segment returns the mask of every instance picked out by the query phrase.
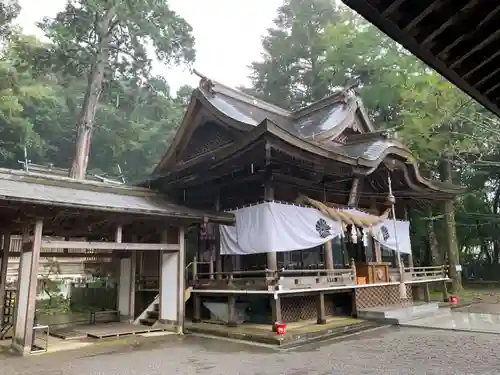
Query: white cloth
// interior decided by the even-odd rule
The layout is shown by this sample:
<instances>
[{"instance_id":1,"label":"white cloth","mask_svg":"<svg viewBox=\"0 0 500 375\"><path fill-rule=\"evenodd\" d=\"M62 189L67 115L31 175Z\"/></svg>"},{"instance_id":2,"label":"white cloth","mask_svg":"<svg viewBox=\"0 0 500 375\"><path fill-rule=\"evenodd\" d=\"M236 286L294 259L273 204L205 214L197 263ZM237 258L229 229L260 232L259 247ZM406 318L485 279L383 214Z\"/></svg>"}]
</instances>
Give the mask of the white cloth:
<instances>
[{"instance_id":1,"label":"white cloth","mask_svg":"<svg viewBox=\"0 0 500 375\"><path fill-rule=\"evenodd\" d=\"M342 233L340 224L313 208L304 207L273 202L264 203L232 211L236 218L236 227L220 226L221 240L221 255L240 255L273 252L280 252L309 249L321 245Z\"/></svg>"},{"instance_id":2,"label":"white cloth","mask_svg":"<svg viewBox=\"0 0 500 375\"><path fill-rule=\"evenodd\" d=\"M407 221L396 221L396 228L394 227L394 223L392 219L387 219L381 224L374 228L374 239L378 241L383 246L396 252L398 244L399 248L399 252L405 254L411 254L410 229L410 223ZM397 244L395 243L397 238Z\"/></svg>"}]
</instances>

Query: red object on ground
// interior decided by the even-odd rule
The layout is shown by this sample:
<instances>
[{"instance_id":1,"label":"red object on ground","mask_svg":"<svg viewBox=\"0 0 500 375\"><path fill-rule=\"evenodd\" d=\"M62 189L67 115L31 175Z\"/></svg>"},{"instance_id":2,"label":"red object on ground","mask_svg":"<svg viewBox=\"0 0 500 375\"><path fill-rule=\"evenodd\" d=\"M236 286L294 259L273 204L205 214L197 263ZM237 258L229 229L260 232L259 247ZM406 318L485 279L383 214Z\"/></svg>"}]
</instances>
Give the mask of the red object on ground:
<instances>
[{"instance_id":1,"label":"red object on ground","mask_svg":"<svg viewBox=\"0 0 500 375\"><path fill-rule=\"evenodd\" d=\"M455 305L457 305L459 301L457 296L450 296L449 300L450 302L450 304Z\"/></svg>"},{"instance_id":2,"label":"red object on ground","mask_svg":"<svg viewBox=\"0 0 500 375\"><path fill-rule=\"evenodd\" d=\"M285 335L286 333L287 325L284 323L280 322L276 322L275 324L276 330L277 335Z\"/></svg>"}]
</instances>

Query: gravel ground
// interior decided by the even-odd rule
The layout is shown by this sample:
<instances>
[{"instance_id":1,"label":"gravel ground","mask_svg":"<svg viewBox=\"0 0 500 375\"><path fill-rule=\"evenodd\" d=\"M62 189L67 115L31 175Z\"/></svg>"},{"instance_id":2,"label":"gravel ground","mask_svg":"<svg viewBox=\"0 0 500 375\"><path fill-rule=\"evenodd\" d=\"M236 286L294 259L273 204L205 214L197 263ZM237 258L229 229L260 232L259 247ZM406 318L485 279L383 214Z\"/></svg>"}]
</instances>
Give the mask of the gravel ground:
<instances>
[{"instance_id":1,"label":"gravel ground","mask_svg":"<svg viewBox=\"0 0 500 375\"><path fill-rule=\"evenodd\" d=\"M106 350L101 349L53 354L23 359L15 358L0 360L0 375L162 375L188 374L214 375L218 374L259 375L286 375L381 374L385 375L394 374L500 374L500 357L497 353L499 336L490 334L473 334L449 331L441 331L407 328L383 328L336 342L324 342L285 352L231 342L193 337L180 338L171 336L155 343L144 343L139 346L130 345L112 349L110 344Z\"/></svg>"}]
</instances>

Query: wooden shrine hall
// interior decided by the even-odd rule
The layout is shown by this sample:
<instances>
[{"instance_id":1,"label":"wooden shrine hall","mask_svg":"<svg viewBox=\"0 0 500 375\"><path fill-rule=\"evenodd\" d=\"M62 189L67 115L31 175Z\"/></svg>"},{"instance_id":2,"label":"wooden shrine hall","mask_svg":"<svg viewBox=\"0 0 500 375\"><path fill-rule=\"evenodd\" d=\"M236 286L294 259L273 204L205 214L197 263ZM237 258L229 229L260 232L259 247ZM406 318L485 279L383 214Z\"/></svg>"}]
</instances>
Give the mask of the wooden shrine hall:
<instances>
[{"instance_id":1,"label":"wooden shrine hall","mask_svg":"<svg viewBox=\"0 0 500 375\"><path fill-rule=\"evenodd\" d=\"M324 323L326 316L343 313L355 315L362 308L395 304L419 297L415 287L423 286L428 297L428 283L449 282L446 266L414 267L409 238L408 211L421 204L432 204L452 200L464 190L460 187L428 179L423 176L410 151L393 132L382 130L371 122L361 100L352 89L340 90L333 95L296 111L279 108L202 76L199 87L194 90L188 109L171 145L148 181L144 185L173 197L177 203L201 210L228 211L236 215L236 229L209 224L200 228L197 251L190 273L193 299L192 321L213 320L231 325L258 320L268 322L314 319ZM373 230L377 226L385 230L383 238L394 225L406 226L407 245L389 245ZM318 217L307 241L296 219L301 216Z\"/></svg>"},{"instance_id":2,"label":"wooden shrine hall","mask_svg":"<svg viewBox=\"0 0 500 375\"><path fill-rule=\"evenodd\" d=\"M140 296L136 288L142 275L138 267L138 258L147 258L146 267L157 280L158 305L157 322L165 328L182 332L184 313L184 238L185 228L194 223L210 222L231 225L234 221L232 214L218 213L207 213L173 204L162 195L144 188L89 181L77 181L69 178L52 176L36 173L1 169L0 174L0 232L3 238L1 255L0 282L0 313L4 312L3 304L6 286L7 257L20 257L20 263L16 295L16 306L13 318L13 348L24 355L31 352L34 331L39 259L47 257L76 257L111 258L118 268L118 291L117 312L119 321L134 322L146 306L137 304L136 297ZM16 253L11 251L10 240L13 235L22 235L23 241L22 251ZM8 322L2 315L0 322Z\"/></svg>"}]
</instances>

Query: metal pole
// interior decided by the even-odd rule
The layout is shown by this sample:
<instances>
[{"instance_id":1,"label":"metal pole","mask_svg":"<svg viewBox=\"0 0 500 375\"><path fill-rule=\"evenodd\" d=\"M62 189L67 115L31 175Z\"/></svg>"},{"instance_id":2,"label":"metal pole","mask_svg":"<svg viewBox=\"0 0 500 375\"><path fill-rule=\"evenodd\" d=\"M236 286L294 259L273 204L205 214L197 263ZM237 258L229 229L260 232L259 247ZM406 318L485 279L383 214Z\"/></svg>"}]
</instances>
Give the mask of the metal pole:
<instances>
[{"instance_id":1,"label":"metal pole","mask_svg":"<svg viewBox=\"0 0 500 375\"><path fill-rule=\"evenodd\" d=\"M399 248L399 243L397 234L397 230L395 210L395 198L392 192L392 183L389 171L388 176L389 195L388 199L391 204L391 208L393 224L394 228L394 234L396 245L396 252L397 262L399 270L400 276L400 285L399 283L400 298L405 299L407 298L406 288L404 282L404 269L403 264L401 261L401 256Z\"/></svg>"}]
</instances>

